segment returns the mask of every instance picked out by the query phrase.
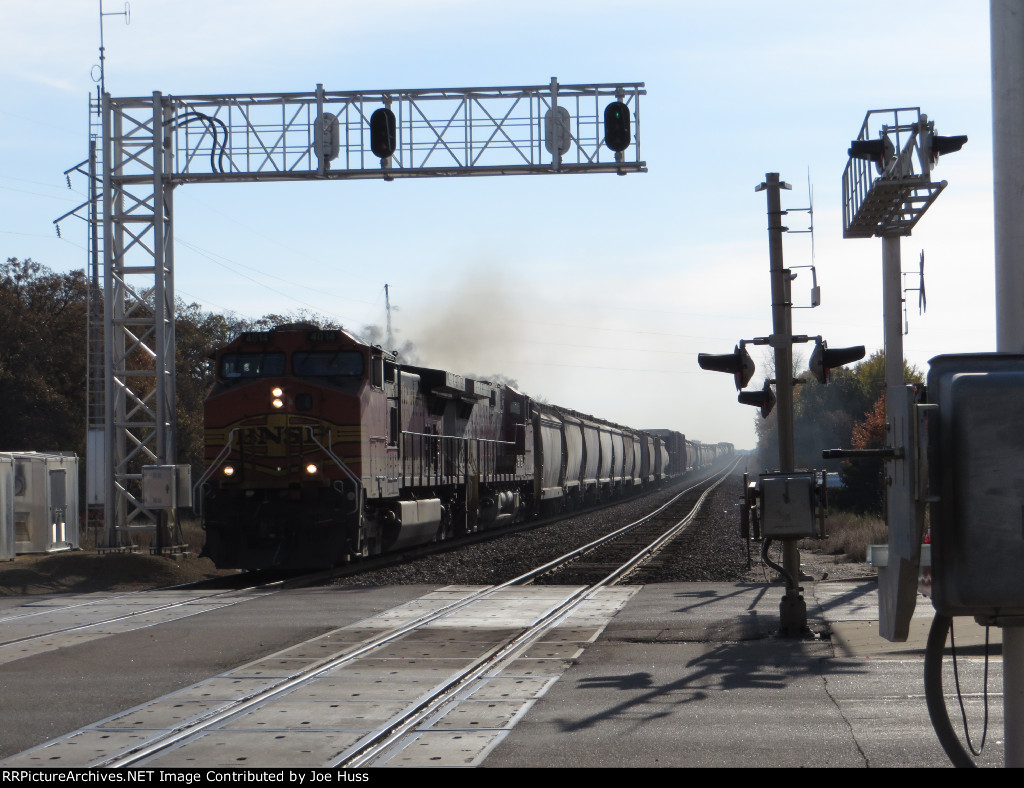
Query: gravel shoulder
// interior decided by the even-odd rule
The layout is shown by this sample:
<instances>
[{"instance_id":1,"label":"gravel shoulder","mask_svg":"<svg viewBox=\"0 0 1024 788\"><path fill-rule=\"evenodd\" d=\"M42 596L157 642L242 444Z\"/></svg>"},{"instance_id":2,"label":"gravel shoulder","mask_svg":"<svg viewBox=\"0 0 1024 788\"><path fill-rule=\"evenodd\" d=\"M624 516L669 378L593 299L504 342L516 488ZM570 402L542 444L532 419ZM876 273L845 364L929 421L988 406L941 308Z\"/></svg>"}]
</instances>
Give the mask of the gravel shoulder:
<instances>
[{"instance_id":1,"label":"gravel shoulder","mask_svg":"<svg viewBox=\"0 0 1024 788\"><path fill-rule=\"evenodd\" d=\"M46 554L19 555L12 561L0 562L0 596L40 595L73 593L122 592L177 585L229 574L218 570L209 559L192 556L164 557L139 553L117 553L77 550Z\"/></svg>"}]
</instances>

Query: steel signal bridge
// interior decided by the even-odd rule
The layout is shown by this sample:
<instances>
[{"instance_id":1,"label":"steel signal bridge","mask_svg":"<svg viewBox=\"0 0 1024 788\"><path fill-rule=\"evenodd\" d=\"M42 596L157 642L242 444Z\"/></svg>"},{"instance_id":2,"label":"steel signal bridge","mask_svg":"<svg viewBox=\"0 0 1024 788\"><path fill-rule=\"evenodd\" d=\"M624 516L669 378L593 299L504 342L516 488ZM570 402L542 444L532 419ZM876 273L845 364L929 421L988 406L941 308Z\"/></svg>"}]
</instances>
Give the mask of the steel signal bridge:
<instances>
[{"instance_id":1,"label":"steel signal bridge","mask_svg":"<svg viewBox=\"0 0 1024 788\"><path fill-rule=\"evenodd\" d=\"M378 179L497 175L647 172L640 153L640 97L646 94L643 83L562 85L554 78L545 86L410 90L326 91L322 85L307 93L172 96L159 93L137 98L114 98L105 93L92 100L92 155L75 169L90 177L90 199L77 210L88 209L90 269L96 307L90 328L88 503L93 510L103 507L106 545L116 547L130 528L156 529L156 516L142 504L142 466L174 464L175 387L173 193L179 184Z\"/></svg>"}]
</instances>

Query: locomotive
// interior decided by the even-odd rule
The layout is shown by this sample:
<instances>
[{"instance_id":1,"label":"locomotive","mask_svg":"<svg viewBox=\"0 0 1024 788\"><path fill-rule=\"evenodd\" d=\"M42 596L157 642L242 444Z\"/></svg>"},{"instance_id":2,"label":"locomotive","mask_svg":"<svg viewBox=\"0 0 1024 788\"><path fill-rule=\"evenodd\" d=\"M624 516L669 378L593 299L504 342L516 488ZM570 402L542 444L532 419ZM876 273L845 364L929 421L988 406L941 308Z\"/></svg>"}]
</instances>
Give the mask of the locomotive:
<instances>
[{"instance_id":1,"label":"locomotive","mask_svg":"<svg viewBox=\"0 0 1024 788\"><path fill-rule=\"evenodd\" d=\"M325 330L308 324L288 324L269 331L245 332L215 353L216 381L204 404L205 464L197 501L207 534L204 553L220 568L318 568L523 520L544 513L580 508L646 488L732 452L730 444L700 444L670 430L635 430L564 408L538 402L512 387L429 368L400 364L396 355L339 329Z\"/></svg>"}]
</instances>

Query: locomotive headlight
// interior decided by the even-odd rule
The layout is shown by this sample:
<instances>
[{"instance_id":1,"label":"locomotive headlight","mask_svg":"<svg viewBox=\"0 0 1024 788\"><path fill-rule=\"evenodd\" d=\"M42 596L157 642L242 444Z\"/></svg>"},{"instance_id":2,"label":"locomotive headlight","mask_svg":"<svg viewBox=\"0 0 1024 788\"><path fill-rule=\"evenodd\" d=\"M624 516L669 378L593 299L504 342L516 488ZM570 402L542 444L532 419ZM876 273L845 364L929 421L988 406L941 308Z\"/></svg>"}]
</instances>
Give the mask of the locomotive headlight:
<instances>
[{"instance_id":1,"label":"locomotive headlight","mask_svg":"<svg viewBox=\"0 0 1024 788\"><path fill-rule=\"evenodd\" d=\"M305 470L306 470L307 474L313 475L318 472L318 468L316 464L311 463L306 466Z\"/></svg>"},{"instance_id":2,"label":"locomotive headlight","mask_svg":"<svg viewBox=\"0 0 1024 788\"><path fill-rule=\"evenodd\" d=\"M231 465L226 465L223 469L223 474L229 477L234 475L235 469Z\"/></svg>"},{"instance_id":3,"label":"locomotive headlight","mask_svg":"<svg viewBox=\"0 0 1024 788\"><path fill-rule=\"evenodd\" d=\"M283 397L284 391L282 387L276 387L271 390L271 395L275 398L279 398Z\"/></svg>"},{"instance_id":4,"label":"locomotive headlight","mask_svg":"<svg viewBox=\"0 0 1024 788\"><path fill-rule=\"evenodd\" d=\"M283 400L277 398L271 401L272 406L276 409L282 408L284 404Z\"/></svg>"}]
</instances>

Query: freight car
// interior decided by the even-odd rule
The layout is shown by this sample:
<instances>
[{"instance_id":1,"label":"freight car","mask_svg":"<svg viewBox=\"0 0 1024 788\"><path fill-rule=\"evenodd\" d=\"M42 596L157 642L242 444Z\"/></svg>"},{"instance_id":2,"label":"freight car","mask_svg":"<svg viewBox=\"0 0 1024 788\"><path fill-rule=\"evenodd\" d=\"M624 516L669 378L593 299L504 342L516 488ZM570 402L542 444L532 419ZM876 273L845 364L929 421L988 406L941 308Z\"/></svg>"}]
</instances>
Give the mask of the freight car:
<instances>
[{"instance_id":1,"label":"freight car","mask_svg":"<svg viewBox=\"0 0 1024 788\"><path fill-rule=\"evenodd\" d=\"M655 485L686 471L690 445L682 434L666 430L640 431L534 400L510 386L467 378L450 372L399 363L395 355L340 330L323 330L311 325L289 324L270 331L246 332L215 353L216 382L205 403L206 469L197 486L197 501L206 532L205 552L220 568L319 567L438 540L550 512L580 508ZM709 462L707 453L699 449L697 465Z\"/></svg>"}]
</instances>

